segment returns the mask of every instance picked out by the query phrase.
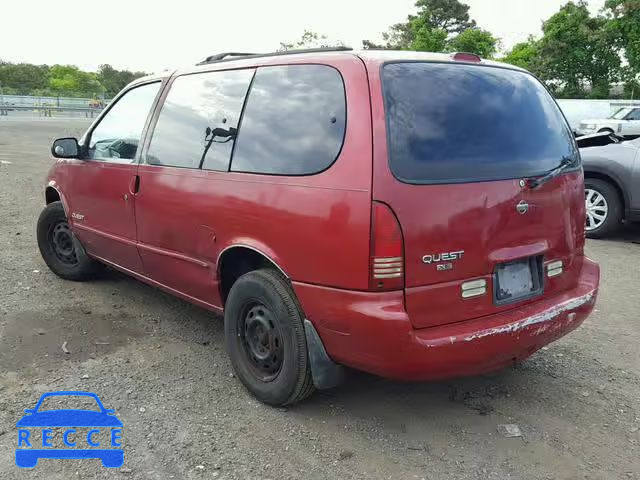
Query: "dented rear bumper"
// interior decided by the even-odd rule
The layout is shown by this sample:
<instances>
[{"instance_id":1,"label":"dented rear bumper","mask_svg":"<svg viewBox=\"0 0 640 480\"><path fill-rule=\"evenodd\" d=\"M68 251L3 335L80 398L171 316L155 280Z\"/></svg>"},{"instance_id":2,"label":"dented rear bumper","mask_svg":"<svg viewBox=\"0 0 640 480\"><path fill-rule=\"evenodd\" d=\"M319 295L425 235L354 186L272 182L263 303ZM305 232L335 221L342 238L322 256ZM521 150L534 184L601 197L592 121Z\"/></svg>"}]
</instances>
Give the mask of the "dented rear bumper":
<instances>
[{"instance_id":1,"label":"dented rear bumper","mask_svg":"<svg viewBox=\"0 0 640 480\"><path fill-rule=\"evenodd\" d=\"M578 285L573 289L549 298L545 298L495 314L453 324L414 330L404 308L402 292L389 292L375 293L346 291L294 283L294 287L307 316L314 324L330 357L338 363L386 377L407 380L429 380L479 374L501 369L519 360L526 358L539 349L577 328L592 311L597 297L599 278L599 268L597 264L585 258L583 262Z\"/></svg>"},{"instance_id":2,"label":"dented rear bumper","mask_svg":"<svg viewBox=\"0 0 640 480\"><path fill-rule=\"evenodd\" d=\"M424 355L424 360L428 356L429 372L423 375L423 369L413 362L409 362L398 373L400 377L410 379L428 378L432 379L485 373L499 369L526 358L542 347L554 341L575 329L583 322L592 310L597 296L597 290L580 291L578 295L540 311L536 308L523 308L508 315L506 313L469 322L463 325L425 331L417 331L412 338L417 350L434 350L438 352L438 356Z\"/></svg>"}]
</instances>

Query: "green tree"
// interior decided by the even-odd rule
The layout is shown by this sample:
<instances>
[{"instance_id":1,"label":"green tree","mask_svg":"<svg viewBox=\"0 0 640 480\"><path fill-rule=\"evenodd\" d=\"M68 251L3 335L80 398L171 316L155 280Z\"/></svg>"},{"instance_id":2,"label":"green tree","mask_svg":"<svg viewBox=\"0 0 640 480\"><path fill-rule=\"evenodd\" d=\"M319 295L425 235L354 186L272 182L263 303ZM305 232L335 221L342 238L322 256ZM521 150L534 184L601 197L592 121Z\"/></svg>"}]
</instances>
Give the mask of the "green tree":
<instances>
[{"instance_id":1,"label":"green tree","mask_svg":"<svg viewBox=\"0 0 640 480\"><path fill-rule=\"evenodd\" d=\"M281 42L278 51L284 51L296 49L317 48L326 48L340 46L344 46L343 42L339 40L334 42L330 41L326 35L317 33L309 30L304 30L301 38L296 41L288 43Z\"/></svg>"},{"instance_id":2,"label":"green tree","mask_svg":"<svg viewBox=\"0 0 640 480\"><path fill-rule=\"evenodd\" d=\"M640 98L640 83L637 79L633 78L627 80L624 85L624 92L623 94L625 98L636 99Z\"/></svg>"},{"instance_id":3,"label":"green tree","mask_svg":"<svg viewBox=\"0 0 640 480\"><path fill-rule=\"evenodd\" d=\"M125 70L118 70L107 64L103 64L99 66L97 77L98 80L105 90L105 95L108 97L113 97L129 83L136 79L146 75L144 72L133 72Z\"/></svg>"},{"instance_id":4,"label":"green tree","mask_svg":"<svg viewBox=\"0 0 640 480\"><path fill-rule=\"evenodd\" d=\"M588 24L590 28L588 37L589 41L588 49L591 56L590 68L587 73L587 78L591 85L591 89L590 98L596 98L605 99L610 97L611 83L619 81L622 77L622 72L621 59L619 51L615 46L615 40L613 32L607 26L607 21L602 17L591 18Z\"/></svg>"},{"instance_id":5,"label":"green tree","mask_svg":"<svg viewBox=\"0 0 640 480\"><path fill-rule=\"evenodd\" d=\"M469 6L457 0L417 0L415 5L419 11L414 15L409 15L406 22L396 24L391 26L388 31L382 34L385 49L407 49L431 51L443 51L446 44L445 40L450 37L470 28L474 28L477 24L469 16ZM364 40L362 45L376 45L372 42Z\"/></svg>"},{"instance_id":6,"label":"green tree","mask_svg":"<svg viewBox=\"0 0 640 480\"><path fill-rule=\"evenodd\" d=\"M460 2L459 0L417 0L416 5L419 9L418 16L424 19L429 27L433 29L440 29L444 30L449 34L457 34L476 26L476 22L469 17L469 6Z\"/></svg>"},{"instance_id":7,"label":"green tree","mask_svg":"<svg viewBox=\"0 0 640 480\"><path fill-rule=\"evenodd\" d=\"M391 26L388 31L382 34L383 41L385 42L385 48L390 49L402 50L403 49L410 49L412 44L415 39L414 29L416 25L414 22L414 27L412 30L411 21L416 19L416 17L410 15L407 22L403 23L399 23Z\"/></svg>"},{"instance_id":8,"label":"green tree","mask_svg":"<svg viewBox=\"0 0 640 480\"><path fill-rule=\"evenodd\" d=\"M532 36L530 36L527 41L515 44L512 48L501 60L501 61L526 69L535 73L539 69L540 53L540 42Z\"/></svg>"},{"instance_id":9,"label":"green tree","mask_svg":"<svg viewBox=\"0 0 640 480\"><path fill-rule=\"evenodd\" d=\"M447 40L448 34L446 30L432 27L420 17L416 17L409 22L412 39L408 47L410 50L421 51L440 52L444 51L447 44Z\"/></svg>"},{"instance_id":10,"label":"green tree","mask_svg":"<svg viewBox=\"0 0 640 480\"><path fill-rule=\"evenodd\" d=\"M0 80L5 94L36 95L49 96L53 95L80 96L98 96L104 93L109 97L113 96L129 83L137 78L147 75L143 72L133 72L125 70L117 70L109 65L101 65L98 73L85 72L72 65L36 65L24 63L14 64L0 60Z\"/></svg>"},{"instance_id":11,"label":"green tree","mask_svg":"<svg viewBox=\"0 0 640 480\"><path fill-rule=\"evenodd\" d=\"M383 49L386 47L383 45L374 43L374 42L367 40L362 40L362 48L366 50L369 49Z\"/></svg>"},{"instance_id":12,"label":"green tree","mask_svg":"<svg viewBox=\"0 0 640 480\"><path fill-rule=\"evenodd\" d=\"M611 40L604 27L605 19L598 17L591 17L584 1L569 2L543 24L543 36L540 42L539 56L541 60L538 73L557 93L565 97L580 97L584 95L586 86L590 86L594 97L599 97L609 90L610 83L618 77L620 66L620 59Z\"/></svg>"},{"instance_id":13,"label":"green tree","mask_svg":"<svg viewBox=\"0 0 640 480\"><path fill-rule=\"evenodd\" d=\"M96 74L82 71L77 67L70 65L55 65L50 68L49 86L58 95L71 95L94 96L100 95L104 92L104 88L98 80Z\"/></svg>"},{"instance_id":14,"label":"green tree","mask_svg":"<svg viewBox=\"0 0 640 480\"><path fill-rule=\"evenodd\" d=\"M615 39L617 45L623 52L631 70L635 77L640 71L640 0L607 0L605 3L604 11L608 18L606 27L611 38ZM633 78L628 81L636 80Z\"/></svg>"},{"instance_id":15,"label":"green tree","mask_svg":"<svg viewBox=\"0 0 640 480\"><path fill-rule=\"evenodd\" d=\"M473 53L485 58L489 58L493 57L497 50L498 44L498 40L488 31L477 28L469 28L452 38L447 47L452 51Z\"/></svg>"},{"instance_id":16,"label":"green tree","mask_svg":"<svg viewBox=\"0 0 640 480\"><path fill-rule=\"evenodd\" d=\"M0 80L6 93L12 92L16 94L26 95L37 89L44 89L48 87L49 79L49 68L45 65L37 65L22 63L16 64L0 62Z\"/></svg>"}]
</instances>

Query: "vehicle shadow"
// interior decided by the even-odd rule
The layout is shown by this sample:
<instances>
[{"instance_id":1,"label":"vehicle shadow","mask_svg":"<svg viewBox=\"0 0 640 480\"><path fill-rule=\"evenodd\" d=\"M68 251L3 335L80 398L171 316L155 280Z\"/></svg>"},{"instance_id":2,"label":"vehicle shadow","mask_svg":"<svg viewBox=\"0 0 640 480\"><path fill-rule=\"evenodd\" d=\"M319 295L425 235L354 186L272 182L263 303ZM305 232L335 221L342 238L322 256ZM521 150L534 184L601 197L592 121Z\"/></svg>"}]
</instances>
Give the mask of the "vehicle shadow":
<instances>
[{"instance_id":1,"label":"vehicle shadow","mask_svg":"<svg viewBox=\"0 0 640 480\"><path fill-rule=\"evenodd\" d=\"M512 423L512 413L520 412L519 421L526 424L533 419L521 414L524 410L532 415L545 415L542 409L561 410L559 398L569 399L577 394L566 390L556 378L556 373L549 371L538 358L490 374L430 382L409 383L394 381L355 371L349 371L346 381L332 390L318 391L311 398L290 408L290 414L305 417L332 414L347 424L356 420L366 419L372 430L389 435L396 435L410 443L414 440L427 441L431 438L436 440L439 434L456 434L469 428L481 431L494 432L499 423Z\"/></svg>"},{"instance_id":2,"label":"vehicle shadow","mask_svg":"<svg viewBox=\"0 0 640 480\"><path fill-rule=\"evenodd\" d=\"M287 409L289 415L298 416L302 422L304 418L318 416L347 424L355 419L365 419L381 431L413 438L424 438L424 430L440 424L440 433L454 425L474 425L495 433L496 423L509 423L510 412L523 411L545 415L547 408L559 411L571 397L579 399L576 392L574 372L565 372L566 366L545 348L527 360L497 372L478 376L417 383L395 381L348 369L345 381L335 388L318 392L303 402ZM98 282L110 284L112 288L133 300L149 314L134 320L141 332L153 333L156 338L163 337L170 341L179 341L216 350L217 362L230 369L225 360L223 317L203 309L111 269L107 269ZM614 239L605 241L629 241L630 232L622 232ZM629 229L633 239L640 239L640 228ZM551 346L552 351L565 351L564 346Z\"/></svg>"},{"instance_id":3,"label":"vehicle shadow","mask_svg":"<svg viewBox=\"0 0 640 480\"><path fill-rule=\"evenodd\" d=\"M361 406L375 398L377 402L397 404L401 412L413 403L424 404L428 397L428 402L462 403L474 414L484 414L492 411L489 400L507 395L509 391L508 385L527 381L520 378L523 368L531 369L526 362L493 374L442 381L413 383L389 380L348 368L346 378L338 387L330 390L317 392L313 397L293 409L303 411L312 410L332 402ZM137 298L139 303L149 309L150 317L154 317L154 310L162 320L154 324L155 334L164 335L175 340L214 346L222 351L224 347L224 328L222 316L189 303L119 272L108 268L96 281L101 283L110 284L117 290L125 292L133 298ZM139 326L140 331L144 331L145 326ZM142 318L137 322L145 322Z\"/></svg>"},{"instance_id":4,"label":"vehicle shadow","mask_svg":"<svg viewBox=\"0 0 640 480\"><path fill-rule=\"evenodd\" d=\"M640 223L636 223L632 224L625 224L616 232L612 235L606 238L600 239L598 240L602 241L611 241L618 242L635 243L640 244Z\"/></svg>"}]
</instances>

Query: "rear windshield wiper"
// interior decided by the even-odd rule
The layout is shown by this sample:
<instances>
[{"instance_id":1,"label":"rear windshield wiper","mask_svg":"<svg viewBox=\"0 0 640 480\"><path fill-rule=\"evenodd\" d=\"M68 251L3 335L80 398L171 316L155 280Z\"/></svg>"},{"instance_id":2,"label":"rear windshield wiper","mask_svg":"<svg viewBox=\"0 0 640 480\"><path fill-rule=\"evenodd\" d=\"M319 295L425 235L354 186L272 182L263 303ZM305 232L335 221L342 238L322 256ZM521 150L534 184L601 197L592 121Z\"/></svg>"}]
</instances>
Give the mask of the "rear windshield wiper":
<instances>
[{"instance_id":1,"label":"rear windshield wiper","mask_svg":"<svg viewBox=\"0 0 640 480\"><path fill-rule=\"evenodd\" d=\"M532 178L528 179L528 184L529 188L533 189L537 188L558 176L567 169L573 166L577 163L571 157L563 156L561 160L560 165L549 171L542 176L536 178Z\"/></svg>"}]
</instances>

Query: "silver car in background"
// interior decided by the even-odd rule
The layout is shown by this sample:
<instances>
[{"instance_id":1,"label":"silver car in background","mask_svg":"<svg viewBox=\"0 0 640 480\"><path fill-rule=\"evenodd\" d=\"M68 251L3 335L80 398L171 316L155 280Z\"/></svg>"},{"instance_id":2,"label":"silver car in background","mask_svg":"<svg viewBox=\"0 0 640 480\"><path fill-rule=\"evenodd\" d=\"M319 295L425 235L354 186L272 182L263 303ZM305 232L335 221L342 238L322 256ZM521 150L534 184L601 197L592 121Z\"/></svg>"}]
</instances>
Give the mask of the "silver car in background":
<instances>
[{"instance_id":1,"label":"silver car in background","mask_svg":"<svg viewBox=\"0 0 640 480\"><path fill-rule=\"evenodd\" d=\"M614 134L606 133L581 137L577 139L582 158L585 177L586 233L589 238L600 238L608 236L615 232L622 222L633 222L640 221L640 139L626 141Z\"/></svg>"},{"instance_id":2,"label":"silver car in background","mask_svg":"<svg viewBox=\"0 0 640 480\"><path fill-rule=\"evenodd\" d=\"M600 132L607 133L613 133L621 137L636 138L640 136L640 107L625 107L620 109L608 118L600 118L583 120L576 131L580 135L587 135Z\"/></svg>"}]
</instances>

